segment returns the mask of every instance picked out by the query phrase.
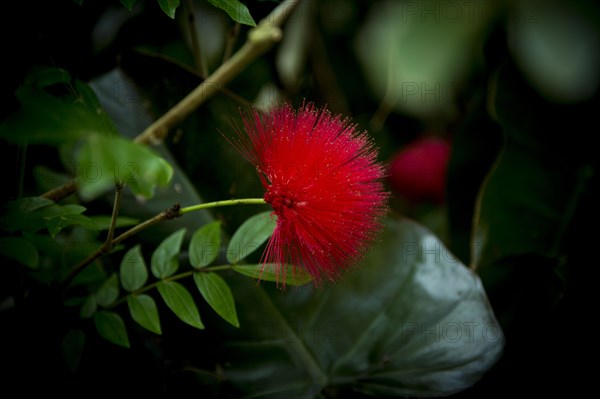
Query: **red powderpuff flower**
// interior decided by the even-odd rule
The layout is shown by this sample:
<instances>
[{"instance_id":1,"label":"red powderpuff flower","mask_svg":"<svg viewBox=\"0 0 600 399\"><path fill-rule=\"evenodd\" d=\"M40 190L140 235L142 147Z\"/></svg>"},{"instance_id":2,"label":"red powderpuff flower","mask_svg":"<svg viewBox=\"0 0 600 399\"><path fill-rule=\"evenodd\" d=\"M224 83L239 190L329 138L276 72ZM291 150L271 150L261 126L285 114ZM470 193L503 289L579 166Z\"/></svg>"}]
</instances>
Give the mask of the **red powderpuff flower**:
<instances>
[{"instance_id":1,"label":"red powderpuff flower","mask_svg":"<svg viewBox=\"0 0 600 399\"><path fill-rule=\"evenodd\" d=\"M311 104L303 105L296 113L288 103L269 110L267 114L261 115L255 110L243 115L245 134L237 129L239 140L234 146L256 167L265 191L264 200L273 207L273 214L277 216L276 227L263 255L262 262L274 264L281 281L285 284L285 263L304 268L317 284L324 278L333 280L344 270L355 264L381 226L379 220L385 212L388 193L384 192L381 180L385 169L376 161L377 151L366 134L357 132L355 126L337 116L332 116L326 109L317 109Z\"/></svg>"}]
</instances>

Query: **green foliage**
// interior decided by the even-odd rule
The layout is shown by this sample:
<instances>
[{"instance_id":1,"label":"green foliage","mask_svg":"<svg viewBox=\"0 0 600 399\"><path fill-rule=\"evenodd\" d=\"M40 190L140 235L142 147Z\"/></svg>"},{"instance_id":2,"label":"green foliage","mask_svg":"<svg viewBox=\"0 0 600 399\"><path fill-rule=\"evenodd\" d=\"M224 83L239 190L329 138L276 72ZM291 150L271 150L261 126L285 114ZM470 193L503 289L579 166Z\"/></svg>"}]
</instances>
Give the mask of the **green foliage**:
<instances>
[{"instance_id":1,"label":"green foliage","mask_svg":"<svg viewBox=\"0 0 600 399\"><path fill-rule=\"evenodd\" d=\"M234 326L239 328L239 323L235 307L233 296L229 287L225 281L220 276L215 273L194 273L194 280L201 294L208 304L224 319Z\"/></svg>"},{"instance_id":2,"label":"green foliage","mask_svg":"<svg viewBox=\"0 0 600 399\"><path fill-rule=\"evenodd\" d=\"M170 181L173 172L171 166L162 158L149 148L122 138L96 134L90 134L84 141L79 148L75 156L78 171L79 193L86 199L96 198L117 184L127 184L135 194L148 198L153 197L156 186L164 186Z\"/></svg>"},{"instance_id":3,"label":"green foliage","mask_svg":"<svg viewBox=\"0 0 600 399\"><path fill-rule=\"evenodd\" d=\"M147 267L141 253L141 247L138 245L129 250L122 259L120 267L120 277L122 286L127 291L131 292L140 289L146 282L148 278L148 274Z\"/></svg>"},{"instance_id":4,"label":"green foliage","mask_svg":"<svg viewBox=\"0 0 600 399\"><path fill-rule=\"evenodd\" d=\"M227 249L227 260L231 263L236 263L242 260L255 251L272 235L276 225L275 217L269 212L262 212L247 219L238 229L233 235Z\"/></svg>"},{"instance_id":5,"label":"green foliage","mask_svg":"<svg viewBox=\"0 0 600 399\"><path fill-rule=\"evenodd\" d=\"M128 335L123 319L115 312L103 310L95 313L94 316L94 322L97 330L100 335L107 340L115 344L127 348L131 347L130 346Z\"/></svg>"},{"instance_id":6,"label":"green foliage","mask_svg":"<svg viewBox=\"0 0 600 399\"><path fill-rule=\"evenodd\" d=\"M237 0L208 0L209 3L218 8L224 11L236 22L254 27L257 26L248 9L244 4Z\"/></svg>"},{"instance_id":7,"label":"green foliage","mask_svg":"<svg viewBox=\"0 0 600 399\"><path fill-rule=\"evenodd\" d=\"M284 273L280 273L280 272L275 264L265 264L241 265L234 265L233 270L243 275L264 281L276 282L276 283L284 285L299 286L304 285L312 281L310 274L303 269L289 265L284 266L286 269ZM285 276L283 281L281 276Z\"/></svg>"},{"instance_id":8,"label":"green foliage","mask_svg":"<svg viewBox=\"0 0 600 399\"><path fill-rule=\"evenodd\" d=\"M174 19L176 10L180 4L180 0L157 0L161 8L165 13L165 14Z\"/></svg>"},{"instance_id":9,"label":"green foliage","mask_svg":"<svg viewBox=\"0 0 600 399\"><path fill-rule=\"evenodd\" d=\"M49 395L66 387L80 395L95 382L102 392L195 392L203 397L467 397L578 395L593 390L585 367L571 367L591 345L576 322L594 314L593 301L594 237L598 159L593 141L600 80L598 4L591 2L396 2L304 2L281 27L282 41L265 55L233 71L232 79L191 113L167 127L168 135L142 146L135 139L228 60L235 60L253 26L282 1L200 0L173 21L182 1L114 3L68 2L8 2L5 15L33 17L30 23L8 25L5 65L10 89L0 122L1 157L9 166L4 192L8 202L0 204L0 317L6 390ZM407 204L401 196L392 196L385 230L361 261L337 281L315 286L301 265L286 265L285 273L258 259L277 222L264 205L198 210L145 228L116 245L106 244L116 184L124 184L115 228L128 229L168 210L228 198L255 198L265 191L256 169L224 140L239 123L239 106L266 107L286 99L297 105L305 100L328 106L333 113L351 117L360 131L368 130L384 163L413 138L438 135L453 142L445 204ZM62 185L76 185L76 192L53 202L38 196ZM437 237L408 218L442 226ZM95 252L99 257L77 271L79 263ZM25 375L37 384L19 384ZM112 344L136 348L124 352ZM105 338L109 347L95 344Z\"/></svg>"},{"instance_id":10,"label":"green foliage","mask_svg":"<svg viewBox=\"0 0 600 399\"><path fill-rule=\"evenodd\" d=\"M154 276L160 279L164 279L174 274L179 267L178 257L181 246L186 230L187 229L180 229L163 240L153 253L151 261L151 269Z\"/></svg>"},{"instance_id":11,"label":"green foliage","mask_svg":"<svg viewBox=\"0 0 600 399\"><path fill-rule=\"evenodd\" d=\"M80 309L80 313L79 314L81 318L91 318L95 313L97 309L97 305L96 296L94 295L89 295L84 301Z\"/></svg>"},{"instance_id":12,"label":"green foliage","mask_svg":"<svg viewBox=\"0 0 600 399\"><path fill-rule=\"evenodd\" d=\"M108 307L114 303L117 299L119 294L119 282L117 274L113 273L102 285L96 293L96 303L103 307Z\"/></svg>"},{"instance_id":13,"label":"green foliage","mask_svg":"<svg viewBox=\"0 0 600 399\"><path fill-rule=\"evenodd\" d=\"M319 391L331 385L373 396L439 397L462 390L481 377L482 373L499 358L505 340L489 306L480 279L450 254L442 243L426 229L410 221L389 221L380 242L367 256L364 268L346 276L344 280L321 291L310 284L301 288L293 295L282 295L264 285L257 287L244 279L234 280L233 290L240 295L238 303L241 329L233 331L223 330L227 335L228 358L230 365L225 371L228 378L239 390L238 395L266 396L270 392L278 392L279 396L317 398Z\"/></svg>"},{"instance_id":14,"label":"green foliage","mask_svg":"<svg viewBox=\"0 0 600 399\"><path fill-rule=\"evenodd\" d=\"M199 329L204 329L204 325L202 324L198 310L190 293L185 287L178 283L171 281L162 281L157 284L158 291L169 308L184 322Z\"/></svg>"},{"instance_id":15,"label":"green foliage","mask_svg":"<svg viewBox=\"0 0 600 399\"><path fill-rule=\"evenodd\" d=\"M156 304L153 298L144 294L139 295L129 295L127 298L127 302L130 314L134 321L150 331L159 335L162 333Z\"/></svg>"},{"instance_id":16,"label":"green foliage","mask_svg":"<svg viewBox=\"0 0 600 399\"><path fill-rule=\"evenodd\" d=\"M16 260L20 263L31 268L37 268L39 257L37 250L27 239L19 237L2 237L0 240L0 255Z\"/></svg>"},{"instance_id":17,"label":"green foliage","mask_svg":"<svg viewBox=\"0 0 600 399\"><path fill-rule=\"evenodd\" d=\"M208 224L205 226L197 230L192 237L189 247L190 261L194 268L202 268L212 263L217 257L219 253L221 244L221 228L220 223L217 221Z\"/></svg>"},{"instance_id":18,"label":"green foliage","mask_svg":"<svg viewBox=\"0 0 600 399\"><path fill-rule=\"evenodd\" d=\"M68 73L62 70L46 69L39 69L30 74L25 84L18 89L15 94L21 104L21 109L0 124L0 138L16 143L60 145L84 138L90 134L116 134L116 130L110 119L99 105L91 88L79 81L70 82ZM57 85L66 88L68 94L62 97L51 95L46 89Z\"/></svg>"}]
</instances>

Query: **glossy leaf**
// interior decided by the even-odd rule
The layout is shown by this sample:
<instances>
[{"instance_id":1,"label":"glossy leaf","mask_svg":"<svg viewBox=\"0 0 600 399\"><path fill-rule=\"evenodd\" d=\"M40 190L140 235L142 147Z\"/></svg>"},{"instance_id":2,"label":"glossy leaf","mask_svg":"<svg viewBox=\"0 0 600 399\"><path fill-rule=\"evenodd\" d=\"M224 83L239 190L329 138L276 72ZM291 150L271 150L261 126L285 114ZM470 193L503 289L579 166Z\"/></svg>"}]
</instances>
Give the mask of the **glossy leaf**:
<instances>
[{"instance_id":1,"label":"glossy leaf","mask_svg":"<svg viewBox=\"0 0 600 399\"><path fill-rule=\"evenodd\" d=\"M262 212L247 219L238 229L233 235L229 243L226 256L229 263L237 263L258 249L272 234L276 225L275 217L271 216L271 212Z\"/></svg>"},{"instance_id":2,"label":"glossy leaf","mask_svg":"<svg viewBox=\"0 0 600 399\"><path fill-rule=\"evenodd\" d=\"M134 321L135 321L143 327L156 334L161 334L161 329L157 307L153 298L144 294L139 295L129 295L127 298L127 302L130 313Z\"/></svg>"},{"instance_id":3,"label":"glossy leaf","mask_svg":"<svg viewBox=\"0 0 600 399\"><path fill-rule=\"evenodd\" d=\"M36 268L38 265L39 255L37 250L33 244L25 238L19 237L0 237L0 255L13 259L30 268Z\"/></svg>"},{"instance_id":4,"label":"glossy leaf","mask_svg":"<svg viewBox=\"0 0 600 399\"><path fill-rule=\"evenodd\" d=\"M131 292L140 289L146 282L148 278L148 274L147 267L141 253L140 245L137 245L130 249L124 256L120 265L120 278L123 288L127 291Z\"/></svg>"},{"instance_id":5,"label":"glossy leaf","mask_svg":"<svg viewBox=\"0 0 600 399\"><path fill-rule=\"evenodd\" d=\"M160 279L163 279L170 276L176 272L179 266L178 257L183 239L186 231L186 229L180 229L163 240L152 254L151 263L151 269L154 276Z\"/></svg>"},{"instance_id":6,"label":"glossy leaf","mask_svg":"<svg viewBox=\"0 0 600 399\"><path fill-rule=\"evenodd\" d=\"M190 261L193 267L198 268L205 267L214 261L217 257L220 251L221 241L221 229L220 222L216 221L204 226L196 231L192 237L189 247L189 251Z\"/></svg>"},{"instance_id":7,"label":"glossy leaf","mask_svg":"<svg viewBox=\"0 0 600 399\"><path fill-rule=\"evenodd\" d=\"M82 354L85 341L85 335L83 331L79 330L69 330L63 339L61 347L62 351L62 355L65 362L68 368L72 372L76 372Z\"/></svg>"},{"instance_id":8,"label":"glossy leaf","mask_svg":"<svg viewBox=\"0 0 600 399\"><path fill-rule=\"evenodd\" d=\"M230 289L226 282L217 273L203 273L194 273L194 280L201 294L208 304L224 319L235 327L239 327L239 323L236 311L234 299Z\"/></svg>"},{"instance_id":9,"label":"glossy leaf","mask_svg":"<svg viewBox=\"0 0 600 399\"><path fill-rule=\"evenodd\" d=\"M275 264L253 264L251 265L237 265L233 266L233 270L241 274L263 281L275 282L283 285L300 286L308 283L312 281L310 274L303 269L299 268L295 268L291 265L286 265L285 278L285 283L281 278L281 273L277 271Z\"/></svg>"},{"instance_id":10,"label":"glossy leaf","mask_svg":"<svg viewBox=\"0 0 600 399\"><path fill-rule=\"evenodd\" d=\"M170 180L172 176L172 169L170 165L150 148L119 137L97 134L90 134L84 141L75 154L79 193L86 199L92 199L114 188L116 183L126 183L135 194L147 198L152 197L157 186L165 186Z\"/></svg>"},{"instance_id":11,"label":"glossy leaf","mask_svg":"<svg viewBox=\"0 0 600 399\"><path fill-rule=\"evenodd\" d=\"M113 304L117 300L119 292L119 283L117 274L113 273L102 285L96 293L95 295L97 304L103 307L107 307Z\"/></svg>"},{"instance_id":12,"label":"glossy leaf","mask_svg":"<svg viewBox=\"0 0 600 399\"><path fill-rule=\"evenodd\" d=\"M254 27L257 26L248 9L244 4L237 0L208 0L209 3L218 8L226 12L230 17L230 18L236 22Z\"/></svg>"},{"instance_id":13,"label":"glossy leaf","mask_svg":"<svg viewBox=\"0 0 600 399\"><path fill-rule=\"evenodd\" d=\"M197 307L190 293L185 287L178 283L170 281L162 281L158 283L157 287L161 296L167 305L181 320L190 325L199 329L204 329Z\"/></svg>"},{"instance_id":14,"label":"glossy leaf","mask_svg":"<svg viewBox=\"0 0 600 399\"><path fill-rule=\"evenodd\" d=\"M102 337L115 344L128 348L130 347L127 331L124 323L121 317L117 313L110 311L100 311L94 314L94 322L97 330Z\"/></svg>"},{"instance_id":15,"label":"glossy leaf","mask_svg":"<svg viewBox=\"0 0 600 399\"><path fill-rule=\"evenodd\" d=\"M170 18L174 18L176 10L180 4L180 0L157 0L161 8Z\"/></svg>"},{"instance_id":16,"label":"glossy leaf","mask_svg":"<svg viewBox=\"0 0 600 399\"><path fill-rule=\"evenodd\" d=\"M391 397L420 397L445 396L465 389L473 384L498 360L504 345L503 335L490 307L479 278L451 255L440 241L427 230L411 221L404 220L389 222L377 245L366 257L362 267L326 289L319 289L310 284L283 295L272 286L255 284L245 279L231 279L236 294L241 328L237 330L223 330L226 356L223 360L227 378L239 391L238 396L317 398L324 389L335 386L336 391Z\"/></svg>"}]
</instances>

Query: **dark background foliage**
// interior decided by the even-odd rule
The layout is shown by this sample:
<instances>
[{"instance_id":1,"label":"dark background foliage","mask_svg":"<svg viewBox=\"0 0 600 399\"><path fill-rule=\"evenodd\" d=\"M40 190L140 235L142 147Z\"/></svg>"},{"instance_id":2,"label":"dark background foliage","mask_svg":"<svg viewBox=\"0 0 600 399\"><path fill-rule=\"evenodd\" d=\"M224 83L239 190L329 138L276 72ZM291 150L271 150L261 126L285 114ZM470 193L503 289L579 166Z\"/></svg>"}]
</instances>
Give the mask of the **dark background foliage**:
<instances>
[{"instance_id":1,"label":"dark background foliage","mask_svg":"<svg viewBox=\"0 0 600 399\"><path fill-rule=\"evenodd\" d=\"M600 105L597 86L592 80L593 94L577 101L544 97L509 47L511 28L505 8L493 16L480 34L480 57L472 59L456 98L457 112L450 116L421 117L394 108L377 130L370 121L382 99L373 91L355 52L354 42L372 5L367 1L329 1L313 5L316 11L307 36L307 64L294 87L283 82L276 64L276 48L254 62L226 87L234 94L220 93L175 128L164 143L192 184L196 197L208 201L234 197L255 197L261 187L252 170L217 132L230 133L232 121L238 121L239 97L251 102L265 83L272 82L282 96L298 104L305 98L354 118L360 129L369 129L381 150L381 161L389 161L410 141L429 133L453 143L447 178L445 203L412 203L397 192L391 203L393 215L408 215L433 229L464 264L476 264L490 302L507 338L503 357L471 388L453 396L457 398L563 394L572 396L592 389L596 345L593 301L596 261L597 180L596 115ZM0 117L5 118L20 107L13 94L34 66L58 66L84 82L97 81L114 69L127 77L107 95L118 101L132 102L140 113L116 112L137 127L160 116L202 80L180 64L191 66L194 62L177 21L167 17L155 2L143 2L131 14L117 2L27 1L3 4L2 19L3 57ZM0 269L0 301L12 294L22 306L19 312L1 312L0 342L3 390L12 385L19 393L54 392L146 394L155 392L188 393L205 397L233 395L222 381L219 347L202 344L223 339L218 329L192 330L159 306L165 328L160 338L129 322L132 347L128 351L108 343L90 329L78 373L71 373L61 360L60 344L71 314L51 286L26 279L20 269L8 264ZM16 145L3 143L4 175L3 199L37 195L44 191L44 180L26 179L19 189L23 153ZM35 166L42 165L58 171L63 168L56 152L43 145L28 146L22 175L33 176ZM213 214L229 236L258 208L218 209ZM593 2L575 1L567 8L592 20L590 35L598 35L598 7ZM140 236L140 243L155 245L176 228L160 226ZM246 1L256 22L268 14L276 3L268 1ZM85 205L93 211L109 214L111 197ZM200 306L206 324L219 324L217 316ZM358 395L343 389L324 393L337 398ZM149 216L163 209L149 204L140 214ZM187 222L190 232L204 223L204 219ZM244 41L248 28L242 25L237 47ZM472 259L473 245L478 245L478 259ZM106 260L118 264L120 257L111 255ZM106 33L99 33L99 22L104 22ZM137 208L133 202L124 212Z\"/></svg>"}]
</instances>

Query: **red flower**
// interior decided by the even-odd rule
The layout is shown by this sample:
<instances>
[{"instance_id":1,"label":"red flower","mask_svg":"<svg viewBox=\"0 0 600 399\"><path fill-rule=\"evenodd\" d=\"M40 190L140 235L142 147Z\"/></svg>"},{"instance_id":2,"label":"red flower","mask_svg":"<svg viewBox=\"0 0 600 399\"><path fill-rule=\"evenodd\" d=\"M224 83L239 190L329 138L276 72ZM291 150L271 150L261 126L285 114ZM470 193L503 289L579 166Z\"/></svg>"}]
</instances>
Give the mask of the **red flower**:
<instances>
[{"instance_id":1,"label":"red flower","mask_svg":"<svg viewBox=\"0 0 600 399\"><path fill-rule=\"evenodd\" d=\"M427 137L415 140L396 154L390 164L389 179L392 190L415 203L430 201L440 204L444 203L447 169L450 156L450 144L441 138Z\"/></svg>"},{"instance_id":2,"label":"red flower","mask_svg":"<svg viewBox=\"0 0 600 399\"><path fill-rule=\"evenodd\" d=\"M242 116L246 134L238 131L237 149L256 167L262 183L266 191L264 198L272 207L277 219L276 227L263 255L262 262L275 264L281 279L285 283L285 264L302 267L309 272L317 285L323 278L334 280L342 271L355 263L380 228L379 218L385 214L387 195L380 180L384 173L384 168L376 162L377 151L365 133L357 133L356 127L323 109L317 109L311 104L303 105L296 113L289 104L273 108L267 115L260 115L256 110Z\"/></svg>"}]
</instances>

